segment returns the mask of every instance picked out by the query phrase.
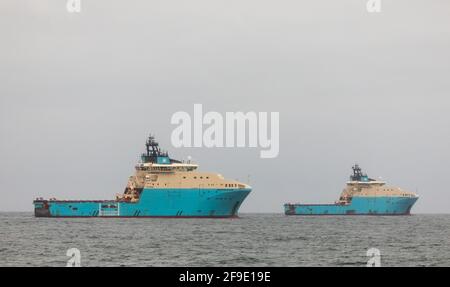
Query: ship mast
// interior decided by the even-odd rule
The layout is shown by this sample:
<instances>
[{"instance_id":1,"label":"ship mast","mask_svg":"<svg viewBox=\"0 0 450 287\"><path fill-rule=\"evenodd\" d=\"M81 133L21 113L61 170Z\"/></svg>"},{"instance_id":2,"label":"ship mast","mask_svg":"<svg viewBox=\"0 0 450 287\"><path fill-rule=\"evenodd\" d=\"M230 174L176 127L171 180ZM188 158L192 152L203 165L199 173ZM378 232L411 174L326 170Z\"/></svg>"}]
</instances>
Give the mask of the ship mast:
<instances>
[{"instance_id":1,"label":"ship mast","mask_svg":"<svg viewBox=\"0 0 450 287\"><path fill-rule=\"evenodd\" d=\"M162 157L167 158L171 163L176 162L174 163L179 163L180 161L172 159L170 159L167 151L162 151L159 146L159 143L156 141L154 136L150 134L147 140L145 145L146 147L146 152L141 155L142 162L145 163L155 163L158 161L158 157Z\"/></svg>"},{"instance_id":2,"label":"ship mast","mask_svg":"<svg viewBox=\"0 0 450 287\"><path fill-rule=\"evenodd\" d=\"M363 173L361 168L360 168L358 164L356 164L352 167L353 173L354 174L350 176L350 181L367 182L376 180L369 178L367 174Z\"/></svg>"}]
</instances>

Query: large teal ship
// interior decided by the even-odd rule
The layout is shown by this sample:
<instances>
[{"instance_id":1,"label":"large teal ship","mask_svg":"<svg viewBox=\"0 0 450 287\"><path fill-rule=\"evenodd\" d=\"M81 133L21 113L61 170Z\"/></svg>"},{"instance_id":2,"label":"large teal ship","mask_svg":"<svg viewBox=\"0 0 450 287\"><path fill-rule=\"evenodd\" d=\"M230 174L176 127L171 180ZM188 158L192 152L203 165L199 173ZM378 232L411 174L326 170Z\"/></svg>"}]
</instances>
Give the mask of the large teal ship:
<instances>
[{"instance_id":1,"label":"large teal ship","mask_svg":"<svg viewBox=\"0 0 450 287\"><path fill-rule=\"evenodd\" d=\"M154 138L150 136L146 143L146 151L141 157L141 161L135 167L136 171L134 175L129 178L128 183L123 194L118 194L114 200L62 200L37 198L33 203L36 217L167 217L203 217L216 218L237 217L239 208L252 189L249 185L232 180L227 180L221 174L196 171L199 166L188 161L183 162L170 158L167 152L162 152Z\"/></svg>"},{"instance_id":2,"label":"large teal ship","mask_svg":"<svg viewBox=\"0 0 450 287\"><path fill-rule=\"evenodd\" d=\"M364 174L359 166L355 165L353 168L353 175L351 175L346 187L343 191L339 200L333 204L312 204L288 203L284 205L285 214L288 215L409 215L412 207L419 197L415 193L409 192L397 187L388 187L385 182L373 179Z\"/></svg>"}]
</instances>

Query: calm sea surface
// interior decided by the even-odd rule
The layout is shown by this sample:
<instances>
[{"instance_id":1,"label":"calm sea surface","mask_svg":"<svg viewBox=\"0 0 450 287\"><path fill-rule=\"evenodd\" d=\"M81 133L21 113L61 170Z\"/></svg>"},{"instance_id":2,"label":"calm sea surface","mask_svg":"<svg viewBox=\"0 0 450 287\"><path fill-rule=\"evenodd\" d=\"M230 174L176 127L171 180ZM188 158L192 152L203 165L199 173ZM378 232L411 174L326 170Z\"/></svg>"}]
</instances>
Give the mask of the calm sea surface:
<instances>
[{"instance_id":1,"label":"calm sea surface","mask_svg":"<svg viewBox=\"0 0 450 287\"><path fill-rule=\"evenodd\" d=\"M69 258L65 255L69 248L76 248L81 251L81 266L365 266L368 259L366 253L369 248L378 248L381 253L381 266L450 266L450 215L419 215L392 217L358 216L336 217L289 217L279 214L241 214L239 219L107 219L97 218L75 219L34 218L32 213L0 213L0 266L65 266Z\"/></svg>"}]
</instances>

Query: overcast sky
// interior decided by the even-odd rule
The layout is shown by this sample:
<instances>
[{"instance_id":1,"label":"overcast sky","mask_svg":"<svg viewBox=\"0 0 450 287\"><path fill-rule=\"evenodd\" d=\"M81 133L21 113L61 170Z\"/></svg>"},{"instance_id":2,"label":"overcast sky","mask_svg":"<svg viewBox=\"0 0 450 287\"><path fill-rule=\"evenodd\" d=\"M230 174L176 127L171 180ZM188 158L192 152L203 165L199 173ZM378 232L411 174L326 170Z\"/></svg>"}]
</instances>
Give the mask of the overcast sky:
<instances>
[{"instance_id":1,"label":"overcast sky","mask_svg":"<svg viewBox=\"0 0 450 287\"><path fill-rule=\"evenodd\" d=\"M392 184L419 193L420 198L412 211L416 213L450 213L450 189L447 181L450 173L450 0L382 0L382 13L367 13L365 0L316 0L304 1L228 0L150 1L82 0L82 13L67 13L65 0L1 0L0 8L0 211L32 211L32 199L39 196L66 199L111 199L123 190L143 149L147 133L153 132L172 157L182 159L191 155L203 171L216 171L229 178L250 181L253 191L242 206L241 212L282 212L284 202L327 203L337 200L354 163L358 162L370 176L382 178ZM172 113L184 111L193 114L193 103L201 103L205 112L259 111L280 112L280 155L274 159L261 159L256 148L174 148L170 143Z\"/></svg>"}]
</instances>

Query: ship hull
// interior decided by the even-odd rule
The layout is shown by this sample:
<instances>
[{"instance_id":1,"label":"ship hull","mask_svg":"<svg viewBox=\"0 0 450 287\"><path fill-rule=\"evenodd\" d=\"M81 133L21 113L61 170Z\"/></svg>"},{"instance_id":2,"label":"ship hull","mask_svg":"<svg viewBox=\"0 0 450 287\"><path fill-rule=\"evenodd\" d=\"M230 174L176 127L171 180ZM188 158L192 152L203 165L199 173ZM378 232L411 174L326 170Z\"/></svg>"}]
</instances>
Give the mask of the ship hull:
<instances>
[{"instance_id":1,"label":"ship hull","mask_svg":"<svg viewBox=\"0 0 450 287\"><path fill-rule=\"evenodd\" d=\"M285 204L284 207L286 215L409 215L412 207L418 199L417 197L353 197L351 203L347 204Z\"/></svg>"},{"instance_id":2,"label":"ship hull","mask_svg":"<svg viewBox=\"0 0 450 287\"><path fill-rule=\"evenodd\" d=\"M35 217L99 217L106 218L129 217L147 218L149 217L178 218L221 218L236 217L240 206L247 196L252 191L248 189L156 189L150 188L142 191L139 201L136 202L112 201L58 201L38 200L34 201L35 211Z\"/></svg>"}]
</instances>

